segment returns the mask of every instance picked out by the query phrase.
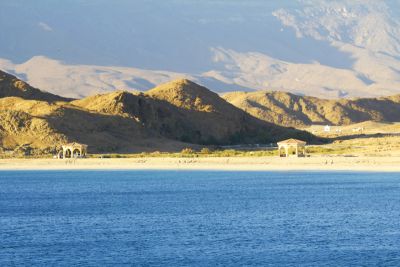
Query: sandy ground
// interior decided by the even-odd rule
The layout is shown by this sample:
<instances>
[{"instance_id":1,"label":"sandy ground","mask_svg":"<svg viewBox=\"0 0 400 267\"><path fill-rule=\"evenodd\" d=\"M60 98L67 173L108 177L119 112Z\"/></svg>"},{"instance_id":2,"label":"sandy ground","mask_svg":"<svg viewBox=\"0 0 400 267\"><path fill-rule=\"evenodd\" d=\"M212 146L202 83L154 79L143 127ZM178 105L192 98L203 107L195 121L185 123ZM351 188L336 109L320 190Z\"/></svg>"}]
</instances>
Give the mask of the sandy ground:
<instances>
[{"instance_id":1,"label":"sandy ground","mask_svg":"<svg viewBox=\"0 0 400 267\"><path fill-rule=\"evenodd\" d=\"M87 170L129 170L144 170L148 169L161 170L253 170L258 171L279 170L283 171L288 170L341 171L389 171L400 172L400 157L331 157L317 156L319 157L299 158L255 157L239 157L191 158L169 158L165 157L155 158L93 159L95 158L70 160L50 159L0 159L0 170Z\"/></svg>"}]
</instances>

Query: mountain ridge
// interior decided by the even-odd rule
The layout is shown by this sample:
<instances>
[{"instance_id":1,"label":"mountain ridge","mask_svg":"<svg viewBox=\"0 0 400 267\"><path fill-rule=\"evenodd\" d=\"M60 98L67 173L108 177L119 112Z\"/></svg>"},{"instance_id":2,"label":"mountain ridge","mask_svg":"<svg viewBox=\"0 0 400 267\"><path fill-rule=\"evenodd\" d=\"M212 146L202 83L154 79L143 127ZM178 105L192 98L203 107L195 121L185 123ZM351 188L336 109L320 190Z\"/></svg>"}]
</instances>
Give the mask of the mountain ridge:
<instances>
[{"instance_id":1,"label":"mountain ridge","mask_svg":"<svg viewBox=\"0 0 400 267\"><path fill-rule=\"evenodd\" d=\"M285 136L285 132L291 130L258 120L227 102L217 94L204 87L185 79L179 79L160 85L145 93L132 93L124 91L102 94L70 102L75 105L100 112L109 112L133 118L148 128L154 129L161 134L174 139L207 145L218 144L230 144L234 142L251 142L252 138L260 138L263 134L265 140L276 141L277 137L267 135L270 131Z\"/></svg>"},{"instance_id":2,"label":"mountain ridge","mask_svg":"<svg viewBox=\"0 0 400 267\"><path fill-rule=\"evenodd\" d=\"M237 92L224 94L223 98L232 104L260 119L280 125L297 127L314 124L346 125L365 121L392 122L396 122L400 120L398 114L400 114L400 94L386 97L370 98L336 99L325 99L309 96L301 96L285 92L269 91L259 91L257 92Z\"/></svg>"},{"instance_id":3,"label":"mountain ridge","mask_svg":"<svg viewBox=\"0 0 400 267\"><path fill-rule=\"evenodd\" d=\"M281 139L292 137L300 138L312 142L321 141L309 133L268 123L255 118L238 108L228 103L217 94L212 92L206 88L187 80L179 80L161 85L148 93L119 91L91 96L78 100L50 102L38 95L38 100L16 97L14 92L15 88L4 90L0 102L0 135L0 147L7 150L37 151L31 153L54 153L63 143L74 141L89 144L89 152L115 152L122 153L159 150L164 151L178 151L185 147L196 147L207 145L244 144L276 142Z\"/></svg>"}]
</instances>

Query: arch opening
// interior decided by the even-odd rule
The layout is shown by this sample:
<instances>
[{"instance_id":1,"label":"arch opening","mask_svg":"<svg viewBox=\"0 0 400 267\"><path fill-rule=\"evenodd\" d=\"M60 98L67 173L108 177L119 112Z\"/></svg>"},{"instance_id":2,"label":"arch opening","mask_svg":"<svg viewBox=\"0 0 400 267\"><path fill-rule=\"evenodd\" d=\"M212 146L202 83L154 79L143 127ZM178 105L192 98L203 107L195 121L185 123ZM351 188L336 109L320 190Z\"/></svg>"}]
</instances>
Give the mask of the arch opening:
<instances>
[{"instance_id":1,"label":"arch opening","mask_svg":"<svg viewBox=\"0 0 400 267\"><path fill-rule=\"evenodd\" d=\"M65 151L65 155L64 158L71 158L72 157L72 153L70 149L66 149Z\"/></svg>"},{"instance_id":2,"label":"arch opening","mask_svg":"<svg viewBox=\"0 0 400 267\"><path fill-rule=\"evenodd\" d=\"M78 149L74 149L73 152L73 156L74 158L81 157L81 151Z\"/></svg>"}]
</instances>

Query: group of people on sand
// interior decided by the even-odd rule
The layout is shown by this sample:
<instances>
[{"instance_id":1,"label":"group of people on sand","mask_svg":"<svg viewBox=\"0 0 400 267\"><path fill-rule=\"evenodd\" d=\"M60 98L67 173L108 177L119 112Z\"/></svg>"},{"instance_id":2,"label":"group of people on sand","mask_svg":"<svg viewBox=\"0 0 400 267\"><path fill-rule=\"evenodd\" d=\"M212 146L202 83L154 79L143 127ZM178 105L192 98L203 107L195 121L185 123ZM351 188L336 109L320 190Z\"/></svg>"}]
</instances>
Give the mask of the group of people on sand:
<instances>
[{"instance_id":1,"label":"group of people on sand","mask_svg":"<svg viewBox=\"0 0 400 267\"><path fill-rule=\"evenodd\" d=\"M327 159L325 162L325 165L328 165L329 163ZM334 161L333 163L333 158L330 162L331 165L333 165Z\"/></svg>"}]
</instances>

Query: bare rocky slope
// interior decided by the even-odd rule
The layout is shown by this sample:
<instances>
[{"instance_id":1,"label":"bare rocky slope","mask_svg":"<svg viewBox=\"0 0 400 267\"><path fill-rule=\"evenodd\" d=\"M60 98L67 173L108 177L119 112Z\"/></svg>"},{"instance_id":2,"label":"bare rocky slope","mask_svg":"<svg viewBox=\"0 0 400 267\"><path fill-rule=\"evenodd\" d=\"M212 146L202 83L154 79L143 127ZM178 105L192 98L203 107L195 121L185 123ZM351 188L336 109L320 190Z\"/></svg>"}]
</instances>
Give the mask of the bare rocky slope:
<instances>
[{"instance_id":1,"label":"bare rocky slope","mask_svg":"<svg viewBox=\"0 0 400 267\"><path fill-rule=\"evenodd\" d=\"M119 91L72 101L43 92L25 85L26 91L14 86L19 80L14 80L0 88L0 150L12 150L26 154L54 153L64 143L74 141L89 144L89 152L134 152L159 150L164 151L178 151L185 147L204 145L214 145L274 142L284 138L295 137L313 141L319 141L313 136L305 132L279 126L259 120L228 103L211 91L187 80L180 80L157 87L145 94Z\"/></svg>"},{"instance_id":2,"label":"bare rocky slope","mask_svg":"<svg viewBox=\"0 0 400 267\"><path fill-rule=\"evenodd\" d=\"M71 102L71 104L93 111L106 114L111 114L130 118L139 123L145 128L165 137L179 141L207 145L217 145L263 143L275 142L287 137L299 137L310 141L314 138L307 133L279 126L259 120L223 100L220 96L204 87L185 79L181 79L158 86L145 93L132 93L121 91L89 97Z\"/></svg>"},{"instance_id":3,"label":"bare rocky slope","mask_svg":"<svg viewBox=\"0 0 400 267\"><path fill-rule=\"evenodd\" d=\"M400 95L386 97L372 98L338 99L339 100L324 99L313 97L296 95L284 92L267 91L249 92L237 92L225 94L223 98L229 102L256 117L262 120L284 126L291 126L295 127L316 124L346 125L366 121L389 122L395 122L400 121Z\"/></svg>"},{"instance_id":4,"label":"bare rocky slope","mask_svg":"<svg viewBox=\"0 0 400 267\"><path fill-rule=\"evenodd\" d=\"M21 152L31 154L28 150L32 150L32 153L54 153L64 143L74 141L89 144L89 152L132 152L162 150L165 151L175 151L191 145L173 140L167 139L146 130L138 123L129 118L115 115L102 114L95 112L91 112L65 102L50 103L43 101L29 100L13 97L0 98L0 146L5 150L16 150Z\"/></svg>"}]
</instances>

